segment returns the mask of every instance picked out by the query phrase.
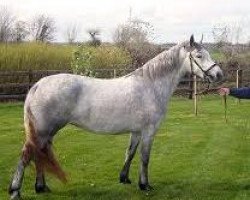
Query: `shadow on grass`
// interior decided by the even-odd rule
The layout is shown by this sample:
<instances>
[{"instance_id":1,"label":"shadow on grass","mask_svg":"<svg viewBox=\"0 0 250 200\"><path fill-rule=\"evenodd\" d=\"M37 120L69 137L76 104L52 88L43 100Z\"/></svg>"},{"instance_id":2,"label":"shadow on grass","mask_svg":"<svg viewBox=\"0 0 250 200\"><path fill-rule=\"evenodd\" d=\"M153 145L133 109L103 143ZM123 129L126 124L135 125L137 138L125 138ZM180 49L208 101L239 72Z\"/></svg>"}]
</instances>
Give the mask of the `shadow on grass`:
<instances>
[{"instance_id":1,"label":"shadow on grass","mask_svg":"<svg viewBox=\"0 0 250 200\"><path fill-rule=\"evenodd\" d=\"M66 199L95 199L114 199L118 200L127 199L132 199L134 195L138 197L140 191L135 192L138 188L134 185L124 185L120 184L120 186L114 185L110 186L101 186L99 185L95 186L76 184L70 186L70 188L65 190L66 191L59 191L53 192L53 196L54 195L61 198L62 196Z\"/></svg>"},{"instance_id":2,"label":"shadow on grass","mask_svg":"<svg viewBox=\"0 0 250 200\"><path fill-rule=\"evenodd\" d=\"M113 199L117 200L130 199L176 199L180 200L193 199L233 199L237 196L246 195L250 197L250 181L234 182L202 182L200 183L182 180L179 181L173 181L159 182L154 185L153 184L154 190L149 192L140 191L135 183L131 185L113 184L115 185L106 186L102 185L92 186L80 183L71 184L69 187L65 186L63 190L56 190L49 194L41 195L37 195L33 197L25 198L30 200L37 199L65 199L78 200L82 199L86 200L101 199Z\"/></svg>"},{"instance_id":3,"label":"shadow on grass","mask_svg":"<svg viewBox=\"0 0 250 200\"><path fill-rule=\"evenodd\" d=\"M194 182L182 180L183 181L169 181L157 183L160 185L156 187L158 191L157 197L166 197L162 199L220 199L228 199L226 200L233 198L237 195L241 196L243 194L248 194L250 198L250 180L248 180L240 182L224 181L220 182L206 181L200 183L196 181Z\"/></svg>"}]
</instances>

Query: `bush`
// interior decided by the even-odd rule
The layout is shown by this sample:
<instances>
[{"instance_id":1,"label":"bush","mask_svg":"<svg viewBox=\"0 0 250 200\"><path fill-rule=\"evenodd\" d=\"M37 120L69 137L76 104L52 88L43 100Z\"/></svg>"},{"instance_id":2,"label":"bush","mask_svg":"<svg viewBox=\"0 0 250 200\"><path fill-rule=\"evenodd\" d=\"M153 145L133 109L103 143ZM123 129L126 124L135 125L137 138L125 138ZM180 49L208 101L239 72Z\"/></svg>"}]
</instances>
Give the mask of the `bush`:
<instances>
[{"instance_id":1,"label":"bush","mask_svg":"<svg viewBox=\"0 0 250 200\"><path fill-rule=\"evenodd\" d=\"M131 65L131 57L130 57L128 52L117 47L113 46L101 46L97 47L85 46L80 46L73 54L72 64L72 68L75 74L83 74L89 76L97 76L96 71L100 70L101 69L125 69Z\"/></svg>"}]
</instances>

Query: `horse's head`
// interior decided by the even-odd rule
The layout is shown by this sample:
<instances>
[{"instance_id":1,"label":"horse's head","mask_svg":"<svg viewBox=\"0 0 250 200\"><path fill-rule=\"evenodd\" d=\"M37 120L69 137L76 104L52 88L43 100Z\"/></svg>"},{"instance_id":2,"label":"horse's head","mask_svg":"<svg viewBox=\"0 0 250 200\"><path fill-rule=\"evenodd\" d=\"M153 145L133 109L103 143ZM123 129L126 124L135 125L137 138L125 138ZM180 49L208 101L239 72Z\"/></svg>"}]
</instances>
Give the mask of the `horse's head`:
<instances>
[{"instance_id":1,"label":"horse's head","mask_svg":"<svg viewBox=\"0 0 250 200\"><path fill-rule=\"evenodd\" d=\"M223 78L223 73L221 69L210 56L209 52L204 48L202 44L202 39L200 43L195 42L194 37L193 35L192 35L189 42L184 44L184 50L182 54L182 55L186 57L184 58L183 67L184 71L189 72L192 74L194 74L203 79L207 79L210 82L221 81Z\"/></svg>"}]
</instances>

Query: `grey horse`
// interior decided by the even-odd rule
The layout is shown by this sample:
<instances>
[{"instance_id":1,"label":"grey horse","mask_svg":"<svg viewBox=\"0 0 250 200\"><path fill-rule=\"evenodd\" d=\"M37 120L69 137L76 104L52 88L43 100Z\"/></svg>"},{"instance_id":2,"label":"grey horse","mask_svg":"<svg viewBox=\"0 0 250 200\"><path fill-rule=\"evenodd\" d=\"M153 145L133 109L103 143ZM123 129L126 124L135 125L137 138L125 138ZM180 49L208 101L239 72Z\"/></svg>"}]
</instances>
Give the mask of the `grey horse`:
<instances>
[{"instance_id":1,"label":"grey horse","mask_svg":"<svg viewBox=\"0 0 250 200\"><path fill-rule=\"evenodd\" d=\"M24 107L24 121L26 136L26 140L22 150L22 154L10 185L9 192L11 199L19 199L25 167L33 160L36 167L36 178L35 189L37 193L50 191L45 181L44 172L47 170L53 173L62 181L66 181L65 174L54 157L51 147L54 135L67 124L72 124L82 128L103 134L119 134L126 131L131 133L130 143L126 153L126 157L124 165L120 173L120 183L131 183L129 176L129 172L130 166L138 145L140 142L140 156L141 160L139 176L139 188L142 190L151 190L148 178L148 167L151 147L154 137L162 119L167 111L167 105L172 94L182 74L188 72L195 74L202 78L206 78L211 82L220 80L223 75L222 71L218 65L212 60L207 50L205 50L201 43L194 42L193 34L189 41L177 45L168 50L161 53L140 68L125 76L119 78L109 79L99 79L69 74L62 74L54 75L43 78L34 85L30 90L27 96Z\"/></svg>"}]
</instances>

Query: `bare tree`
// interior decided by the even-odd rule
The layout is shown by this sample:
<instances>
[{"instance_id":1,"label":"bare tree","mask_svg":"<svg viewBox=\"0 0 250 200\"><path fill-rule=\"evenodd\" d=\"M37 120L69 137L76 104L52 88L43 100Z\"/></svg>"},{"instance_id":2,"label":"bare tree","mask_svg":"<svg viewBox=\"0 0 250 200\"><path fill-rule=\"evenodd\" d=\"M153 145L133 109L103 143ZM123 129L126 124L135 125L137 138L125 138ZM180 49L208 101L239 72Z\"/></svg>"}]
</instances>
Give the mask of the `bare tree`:
<instances>
[{"instance_id":1,"label":"bare tree","mask_svg":"<svg viewBox=\"0 0 250 200\"><path fill-rule=\"evenodd\" d=\"M220 48L224 46L225 44L229 42L229 33L230 31L228 26L226 25L216 25L218 26L214 26L212 30L213 37L215 42L216 43L218 48Z\"/></svg>"},{"instance_id":2,"label":"bare tree","mask_svg":"<svg viewBox=\"0 0 250 200\"><path fill-rule=\"evenodd\" d=\"M90 43L90 45L95 46L99 46L101 45L101 41L98 37L100 34L100 30L96 29L90 29L86 32L90 35L91 40Z\"/></svg>"},{"instance_id":3,"label":"bare tree","mask_svg":"<svg viewBox=\"0 0 250 200\"><path fill-rule=\"evenodd\" d=\"M66 31L66 38L68 42L69 43L71 44L75 42L77 37L78 32L78 28L76 24L68 26L67 30Z\"/></svg>"},{"instance_id":4,"label":"bare tree","mask_svg":"<svg viewBox=\"0 0 250 200\"><path fill-rule=\"evenodd\" d=\"M130 19L128 22L123 25L118 26L114 33L113 38L114 41L117 45L122 47L127 50L130 54L132 58L134 67L138 67L142 65L161 51L161 49L156 45L151 44L150 41L150 37L152 37L153 33L153 28L149 23L142 20L137 19L133 20Z\"/></svg>"},{"instance_id":5,"label":"bare tree","mask_svg":"<svg viewBox=\"0 0 250 200\"><path fill-rule=\"evenodd\" d=\"M10 40L11 39L11 35L14 21L14 17L10 11L5 7L0 7L0 42L6 42Z\"/></svg>"},{"instance_id":6,"label":"bare tree","mask_svg":"<svg viewBox=\"0 0 250 200\"><path fill-rule=\"evenodd\" d=\"M24 41L29 34L27 23L23 21L16 21L16 22L13 28L12 33L12 41L16 42L20 42Z\"/></svg>"},{"instance_id":7,"label":"bare tree","mask_svg":"<svg viewBox=\"0 0 250 200\"><path fill-rule=\"evenodd\" d=\"M237 54L241 51L244 50L244 45L242 45L240 44L240 40L243 34L243 24L240 22L233 22L229 24L217 24L219 25L213 27L212 33L217 47L223 54L229 58Z\"/></svg>"},{"instance_id":8,"label":"bare tree","mask_svg":"<svg viewBox=\"0 0 250 200\"><path fill-rule=\"evenodd\" d=\"M40 15L36 17L35 17L31 25L31 33L35 41L48 42L53 40L54 39L54 35L56 30L55 23L53 19L53 18L44 15Z\"/></svg>"}]
</instances>

